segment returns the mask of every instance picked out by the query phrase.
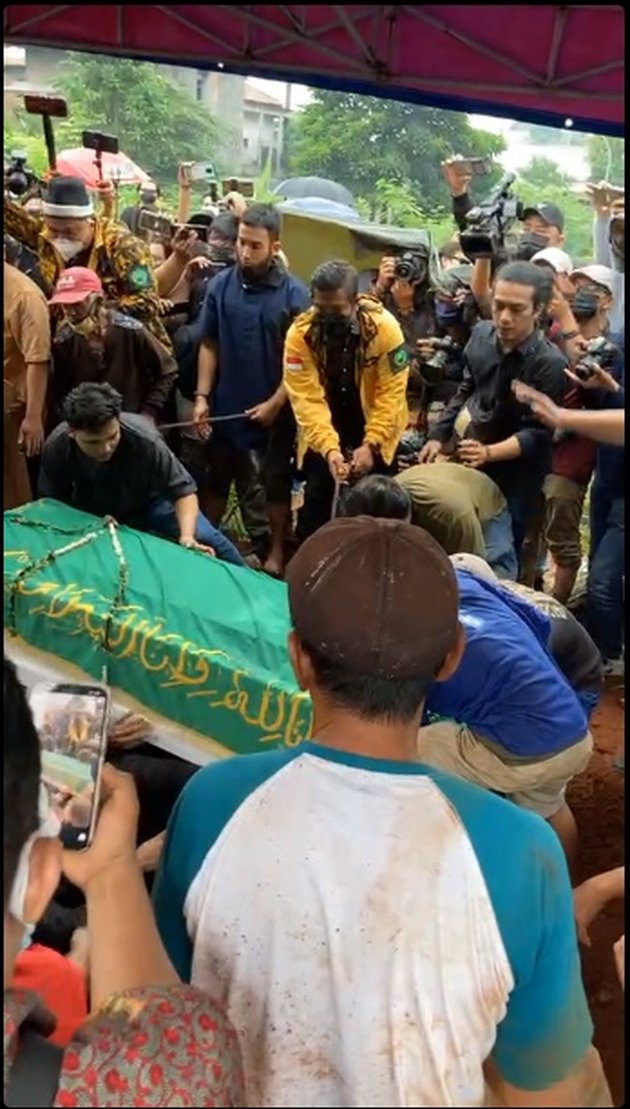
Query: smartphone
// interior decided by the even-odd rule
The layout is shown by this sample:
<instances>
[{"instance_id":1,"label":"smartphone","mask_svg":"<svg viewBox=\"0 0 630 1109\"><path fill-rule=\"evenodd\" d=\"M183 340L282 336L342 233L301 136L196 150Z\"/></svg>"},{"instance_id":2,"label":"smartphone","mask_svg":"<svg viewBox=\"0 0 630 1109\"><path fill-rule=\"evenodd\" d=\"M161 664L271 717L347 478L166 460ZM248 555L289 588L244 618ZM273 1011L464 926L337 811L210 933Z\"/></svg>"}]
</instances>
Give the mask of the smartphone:
<instances>
[{"instance_id":1,"label":"smartphone","mask_svg":"<svg viewBox=\"0 0 630 1109\"><path fill-rule=\"evenodd\" d=\"M458 161L458 166L460 166L463 173L470 174L474 176L485 176L490 174L493 165L491 157L466 157Z\"/></svg>"},{"instance_id":2,"label":"smartphone","mask_svg":"<svg viewBox=\"0 0 630 1109\"><path fill-rule=\"evenodd\" d=\"M139 230L156 234L168 239L172 238L173 232L173 227L169 218L143 208L138 215L138 226Z\"/></svg>"},{"instance_id":3,"label":"smartphone","mask_svg":"<svg viewBox=\"0 0 630 1109\"><path fill-rule=\"evenodd\" d=\"M212 163L208 162L206 163L198 162L192 164L190 171L192 181L212 181L216 180L216 176L215 169Z\"/></svg>"},{"instance_id":4,"label":"smartphone","mask_svg":"<svg viewBox=\"0 0 630 1109\"><path fill-rule=\"evenodd\" d=\"M251 179L244 179L230 178L222 180L222 191L224 197L231 192L238 192L247 199L253 198L255 191L255 182Z\"/></svg>"},{"instance_id":5,"label":"smartphone","mask_svg":"<svg viewBox=\"0 0 630 1109\"><path fill-rule=\"evenodd\" d=\"M106 153L116 155L119 153L119 143L117 137L98 132L82 131L82 143L84 148L91 149L99 153Z\"/></svg>"},{"instance_id":6,"label":"smartphone","mask_svg":"<svg viewBox=\"0 0 630 1109\"><path fill-rule=\"evenodd\" d=\"M23 97L26 113L58 118L67 118L68 114L67 102L63 98L44 95L32 94L28 94Z\"/></svg>"},{"instance_id":7,"label":"smartphone","mask_svg":"<svg viewBox=\"0 0 630 1109\"><path fill-rule=\"evenodd\" d=\"M101 685L60 683L35 686L29 694L29 702L40 741L42 780L48 792L51 807L59 818L61 827L60 836L65 848L82 851L91 845L98 815L102 769L106 750L110 711L110 697L107 688Z\"/></svg>"}]
</instances>

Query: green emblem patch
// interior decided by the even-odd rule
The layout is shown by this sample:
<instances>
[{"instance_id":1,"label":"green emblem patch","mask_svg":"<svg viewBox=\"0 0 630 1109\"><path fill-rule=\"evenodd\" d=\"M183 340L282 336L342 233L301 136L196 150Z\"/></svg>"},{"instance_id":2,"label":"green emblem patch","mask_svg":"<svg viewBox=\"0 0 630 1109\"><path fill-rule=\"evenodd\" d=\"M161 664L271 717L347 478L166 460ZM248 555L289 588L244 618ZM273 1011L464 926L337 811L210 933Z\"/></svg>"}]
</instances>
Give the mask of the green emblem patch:
<instances>
[{"instance_id":1,"label":"green emblem patch","mask_svg":"<svg viewBox=\"0 0 630 1109\"><path fill-rule=\"evenodd\" d=\"M129 285L132 289L140 291L148 289L152 286L152 276L147 266L138 264L132 268L129 272L127 280Z\"/></svg>"},{"instance_id":2,"label":"green emblem patch","mask_svg":"<svg viewBox=\"0 0 630 1109\"><path fill-rule=\"evenodd\" d=\"M403 371L409 368L410 361L409 352L406 345L402 345L389 353L389 362L391 371L395 374Z\"/></svg>"}]
</instances>

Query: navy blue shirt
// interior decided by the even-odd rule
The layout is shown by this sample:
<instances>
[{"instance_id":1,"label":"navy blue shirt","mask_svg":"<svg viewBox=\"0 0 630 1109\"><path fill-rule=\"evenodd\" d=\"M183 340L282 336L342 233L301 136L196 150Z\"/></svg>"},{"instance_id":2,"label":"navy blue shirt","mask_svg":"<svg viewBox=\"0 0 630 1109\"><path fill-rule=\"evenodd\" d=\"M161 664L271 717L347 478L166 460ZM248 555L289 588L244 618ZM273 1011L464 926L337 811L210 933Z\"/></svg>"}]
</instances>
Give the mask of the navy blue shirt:
<instances>
[{"instance_id":1,"label":"navy blue shirt","mask_svg":"<svg viewBox=\"0 0 630 1109\"><path fill-rule=\"evenodd\" d=\"M212 397L212 415L219 416L245 411L269 399L279 387L282 377L284 343L287 331L293 320L311 305L307 287L297 278L273 266L261 282L247 283L239 266L233 266L216 277L208 286L198 328L204 341L216 341L218 352L218 370ZM218 425L215 432L241 450L263 449L268 432L245 419Z\"/></svg>"}]
</instances>

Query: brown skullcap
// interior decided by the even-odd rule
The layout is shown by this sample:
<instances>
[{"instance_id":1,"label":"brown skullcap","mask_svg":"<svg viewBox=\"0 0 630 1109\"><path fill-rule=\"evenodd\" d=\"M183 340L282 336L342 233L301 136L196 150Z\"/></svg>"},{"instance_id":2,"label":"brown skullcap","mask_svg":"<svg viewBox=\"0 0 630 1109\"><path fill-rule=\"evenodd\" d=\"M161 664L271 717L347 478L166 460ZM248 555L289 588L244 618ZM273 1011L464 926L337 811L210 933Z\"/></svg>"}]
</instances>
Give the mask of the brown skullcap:
<instances>
[{"instance_id":1,"label":"brown skullcap","mask_svg":"<svg viewBox=\"0 0 630 1109\"><path fill-rule=\"evenodd\" d=\"M425 677L434 674L456 642L458 623L458 586L449 557L425 530L402 521L361 516L336 519L325 525L302 545L288 567L287 576L292 624L301 640L326 659L351 671L383 678Z\"/></svg>"}]
</instances>

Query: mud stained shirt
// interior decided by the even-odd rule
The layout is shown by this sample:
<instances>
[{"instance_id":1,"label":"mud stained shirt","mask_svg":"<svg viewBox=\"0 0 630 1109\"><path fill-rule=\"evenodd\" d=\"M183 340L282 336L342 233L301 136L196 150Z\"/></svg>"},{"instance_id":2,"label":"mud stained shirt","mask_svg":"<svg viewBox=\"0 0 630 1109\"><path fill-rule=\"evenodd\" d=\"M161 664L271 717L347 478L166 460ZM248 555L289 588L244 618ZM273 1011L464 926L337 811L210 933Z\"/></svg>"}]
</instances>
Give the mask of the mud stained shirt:
<instances>
[{"instance_id":1,"label":"mud stained shirt","mask_svg":"<svg viewBox=\"0 0 630 1109\"><path fill-rule=\"evenodd\" d=\"M154 895L158 924L171 959L181 975L225 1005L238 1034L244 1058L247 1104L265 1107L484 1105L483 1063L491 1054L505 1080L523 1089L541 1089L567 1076L587 1049L593 1032L581 982L570 886L563 854L555 835L542 819L468 783L417 764L370 760L307 743L293 750L238 757L205 767L186 785L173 814Z\"/></svg>"}]
</instances>

